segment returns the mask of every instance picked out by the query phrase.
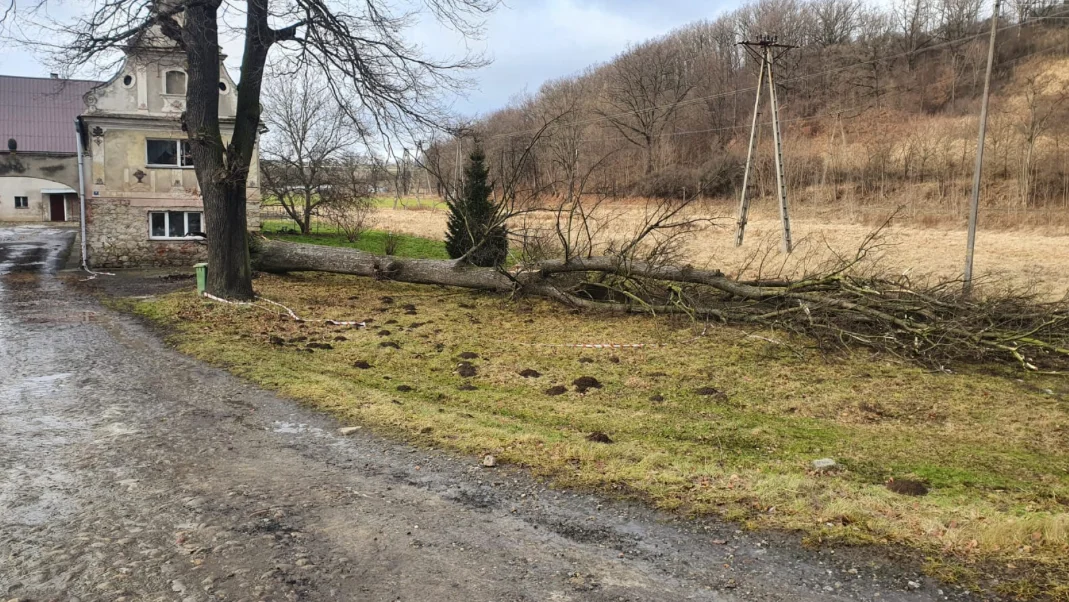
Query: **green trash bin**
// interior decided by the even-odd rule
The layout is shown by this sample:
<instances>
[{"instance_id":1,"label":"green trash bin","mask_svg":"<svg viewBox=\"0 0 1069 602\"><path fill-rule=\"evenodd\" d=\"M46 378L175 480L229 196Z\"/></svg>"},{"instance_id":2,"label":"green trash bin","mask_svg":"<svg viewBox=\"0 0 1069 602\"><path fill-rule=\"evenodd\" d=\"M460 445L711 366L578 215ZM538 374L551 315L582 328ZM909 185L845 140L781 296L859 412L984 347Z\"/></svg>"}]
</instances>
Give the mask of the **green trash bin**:
<instances>
[{"instance_id":1,"label":"green trash bin","mask_svg":"<svg viewBox=\"0 0 1069 602\"><path fill-rule=\"evenodd\" d=\"M193 266L195 270L198 294L203 295L206 289L206 283L208 263L198 263Z\"/></svg>"}]
</instances>

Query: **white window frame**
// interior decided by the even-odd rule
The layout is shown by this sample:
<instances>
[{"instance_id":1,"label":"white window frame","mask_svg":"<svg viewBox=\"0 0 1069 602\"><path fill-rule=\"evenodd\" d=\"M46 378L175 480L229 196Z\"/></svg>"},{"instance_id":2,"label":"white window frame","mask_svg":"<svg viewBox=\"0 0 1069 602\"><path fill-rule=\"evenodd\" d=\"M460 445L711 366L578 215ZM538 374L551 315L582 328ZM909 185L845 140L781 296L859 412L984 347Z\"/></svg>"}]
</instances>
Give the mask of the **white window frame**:
<instances>
[{"instance_id":1,"label":"white window frame","mask_svg":"<svg viewBox=\"0 0 1069 602\"><path fill-rule=\"evenodd\" d=\"M15 205L15 209L29 209L29 196L14 196ZM21 198L21 204L19 203Z\"/></svg>"},{"instance_id":2,"label":"white window frame","mask_svg":"<svg viewBox=\"0 0 1069 602\"><path fill-rule=\"evenodd\" d=\"M194 213L200 214L201 218L201 232L205 231L204 217L203 211L171 210L163 210L161 211L149 211L147 215L149 240L159 240L180 241L195 240L200 238L189 234L189 214ZM154 236L152 233L152 216L155 214L164 214L164 233L170 232L170 214L173 212L179 212L183 213L183 223L184 229L187 233L185 236L175 237L167 235L163 236Z\"/></svg>"},{"instance_id":3,"label":"white window frame","mask_svg":"<svg viewBox=\"0 0 1069 602\"><path fill-rule=\"evenodd\" d=\"M146 138L145 143L145 150L146 166L154 168L187 169L194 169L192 164L186 165L184 162L189 150L189 143L188 139L150 138ZM149 142L176 142L177 164L161 164L149 162L148 151L148 146Z\"/></svg>"}]
</instances>

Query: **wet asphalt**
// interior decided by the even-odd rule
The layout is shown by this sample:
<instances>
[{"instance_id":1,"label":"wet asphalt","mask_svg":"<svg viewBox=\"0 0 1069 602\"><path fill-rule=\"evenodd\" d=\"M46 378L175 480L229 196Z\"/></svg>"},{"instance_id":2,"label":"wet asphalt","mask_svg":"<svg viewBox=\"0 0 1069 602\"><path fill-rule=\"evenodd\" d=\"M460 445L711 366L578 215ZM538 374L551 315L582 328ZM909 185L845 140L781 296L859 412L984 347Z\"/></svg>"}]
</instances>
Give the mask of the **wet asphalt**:
<instances>
[{"instance_id":1,"label":"wet asphalt","mask_svg":"<svg viewBox=\"0 0 1069 602\"><path fill-rule=\"evenodd\" d=\"M792 535L749 533L734 524L666 515L637 504L553 489L516 467L484 468L478 459L413 447L362 431L342 437L335 421L170 350L150 327L105 307L79 283L86 274L62 269L75 232L41 227L0 227L0 599L81 601L344 600L390 601L899 600L980 599L924 579L910 554L863 548L805 548ZM99 276L96 289L130 295L132 275Z\"/></svg>"}]
</instances>

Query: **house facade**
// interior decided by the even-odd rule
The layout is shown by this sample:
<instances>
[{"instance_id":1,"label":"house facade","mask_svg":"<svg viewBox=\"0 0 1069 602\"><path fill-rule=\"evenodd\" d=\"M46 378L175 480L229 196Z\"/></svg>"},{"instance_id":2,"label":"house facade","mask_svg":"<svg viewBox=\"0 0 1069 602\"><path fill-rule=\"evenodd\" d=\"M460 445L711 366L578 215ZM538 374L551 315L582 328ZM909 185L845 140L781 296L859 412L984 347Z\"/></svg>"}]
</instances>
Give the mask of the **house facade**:
<instances>
[{"instance_id":1,"label":"house facade","mask_svg":"<svg viewBox=\"0 0 1069 602\"><path fill-rule=\"evenodd\" d=\"M207 257L202 234L211 230L204 218L202 198L181 122L186 103L187 63L184 53L169 39L151 29L128 45L121 69L107 82L0 76L0 222L77 222L80 218L80 192L84 193L86 206L85 241L89 266L104 268L191 265ZM219 72L219 116L224 145L233 133L237 103L236 88L220 58ZM249 229L259 229L259 153L255 153L249 172L247 194ZM78 137L82 142L84 190L79 190Z\"/></svg>"},{"instance_id":2,"label":"house facade","mask_svg":"<svg viewBox=\"0 0 1069 602\"><path fill-rule=\"evenodd\" d=\"M0 76L0 222L77 222L79 218L78 177L75 119L84 109L83 95L102 83L97 81Z\"/></svg>"},{"instance_id":3,"label":"house facade","mask_svg":"<svg viewBox=\"0 0 1069 602\"><path fill-rule=\"evenodd\" d=\"M86 240L90 264L97 267L164 266L188 266L206 257L201 235L212 227L205 222L199 186L180 119L186 104L187 65L184 53L163 35L151 30L130 44L122 67L112 79L86 92L83 111L80 117L84 149L87 214ZM220 59L219 74L219 112L224 145L232 134L237 102L235 86ZM259 175L258 156L255 152L248 179L247 198L250 229L259 229Z\"/></svg>"}]
</instances>

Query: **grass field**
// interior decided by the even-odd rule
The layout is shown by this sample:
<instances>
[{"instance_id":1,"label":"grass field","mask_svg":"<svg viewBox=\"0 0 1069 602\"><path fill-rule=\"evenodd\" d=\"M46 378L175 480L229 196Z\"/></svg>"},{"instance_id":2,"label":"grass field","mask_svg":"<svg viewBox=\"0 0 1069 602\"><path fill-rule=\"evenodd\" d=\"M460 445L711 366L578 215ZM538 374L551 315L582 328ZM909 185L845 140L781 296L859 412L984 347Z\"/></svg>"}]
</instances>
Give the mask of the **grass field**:
<instances>
[{"instance_id":1,"label":"grass field","mask_svg":"<svg viewBox=\"0 0 1069 602\"><path fill-rule=\"evenodd\" d=\"M316 231L307 235L292 232L293 226L292 222L281 220L266 220L261 225L261 231L270 238L292 242L354 248L377 254L384 254L388 232L380 230L370 230L362 234L355 243L351 243L331 225L317 225ZM399 257L417 257L443 259L448 259L444 243L440 241L407 234L399 234L395 255Z\"/></svg>"},{"instance_id":2,"label":"grass field","mask_svg":"<svg viewBox=\"0 0 1069 602\"><path fill-rule=\"evenodd\" d=\"M257 291L309 318L369 321L370 327L358 330L284 320L273 311L211 303L186 292L137 303L135 310L171 328L178 349L349 421L427 444L523 465L559 484L633 496L675 513L720 515L756 528L798 530L812 543L903 545L926 558L933 575L971 587L997 575L1002 593L1069 600L1069 384L1063 379L968 369L942 375L867 354L828 358L778 333L703 326L665 318L570 313L550 302L517 301L475 292L319 274L296 274L258 278ZM661 343L664 347L599 350L562 346L587 343ZM914 497L888 489L888 481L923 483L928 494ZM811 461L832 457L843 469L825 473L812 470ZM602 386L579 394L573 380L593 376ZM462 366L464 352L478 355Z\"/></svg>"},{"instance_id":3,"label":"grass field","mask_svg":"<svg viewBox=\"0 0 1069 602\"><path fill-rule=\"evenodd\" d=\"M792 221L796 252L787 258L776 252L780 238L780 222L762 206L756 207L747 229L746 243L737 249L733 244L734 224L733 209L725 205L711 205L702 209L700 214L715 219L714 224L693 236L685 249L687 257L695 266L719 268L728 273L752 274L757 266L794 273L832 258L836 254L853 255L859 246L894 210L870 211L862 221L841 212L811 208L798 209ZM1060 228L980 229L977 242L975 270L979 278L1020 287L1036 286L1047 298L1059 298L1069 293L1069 234ZM944 278L959 278L964 268L966 235L963 222L925 227L905 217L890 225L884 233L878 255L884 268L895 273L907 273L915 277L934 276ZM375 214L377 226L428 239L441 240L445 229L446 212L439 210L411 211L382 208ZM640 203L630 202L612 208L613 225L604 231L605 237L618 237L634 231L641 222L643 211ZM550 221L543 219L529 219L528 226L550 228Z\"/></svg>"}]
</instances>

